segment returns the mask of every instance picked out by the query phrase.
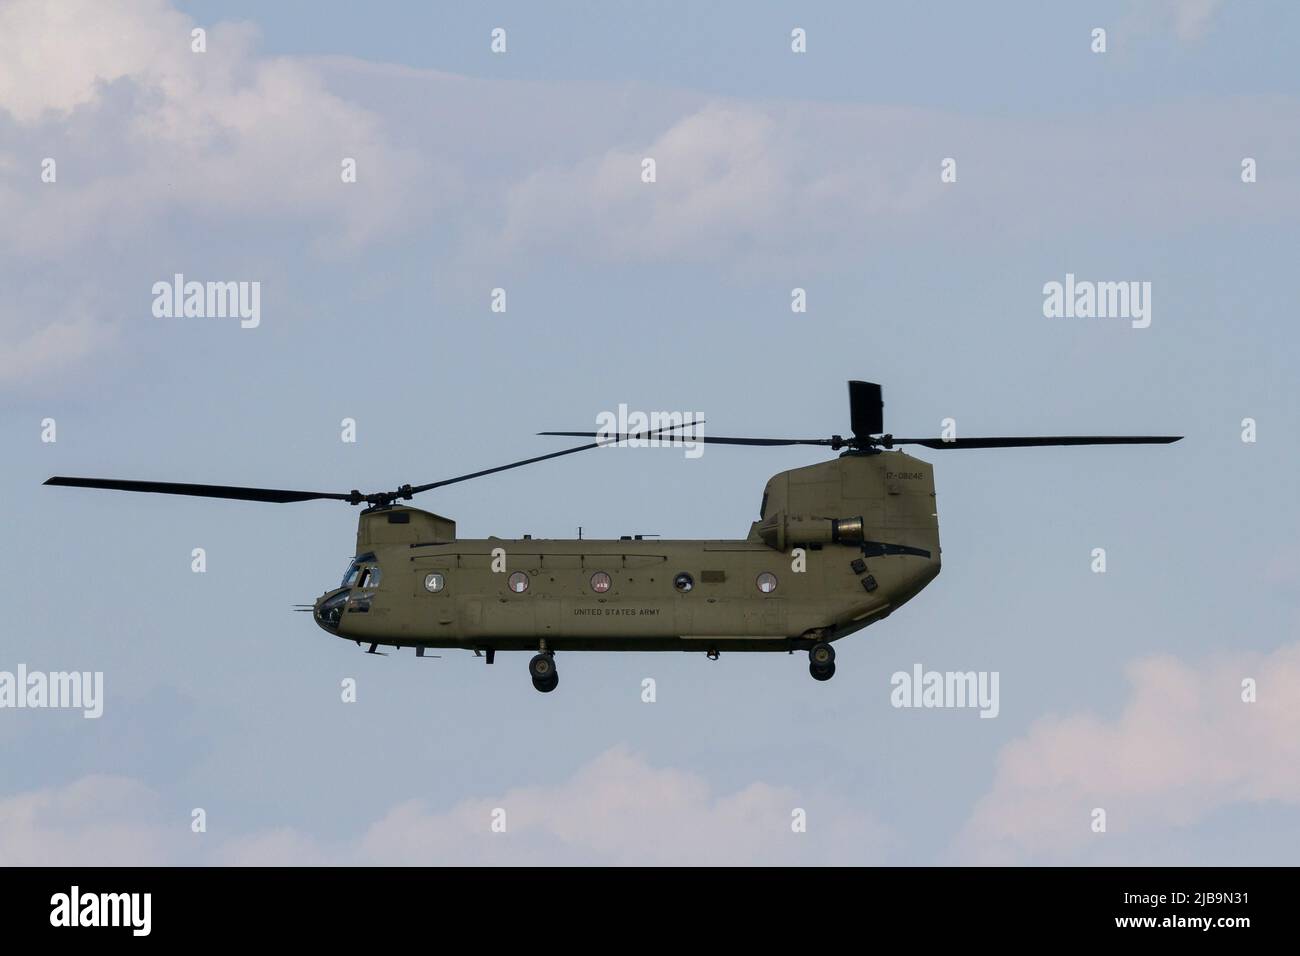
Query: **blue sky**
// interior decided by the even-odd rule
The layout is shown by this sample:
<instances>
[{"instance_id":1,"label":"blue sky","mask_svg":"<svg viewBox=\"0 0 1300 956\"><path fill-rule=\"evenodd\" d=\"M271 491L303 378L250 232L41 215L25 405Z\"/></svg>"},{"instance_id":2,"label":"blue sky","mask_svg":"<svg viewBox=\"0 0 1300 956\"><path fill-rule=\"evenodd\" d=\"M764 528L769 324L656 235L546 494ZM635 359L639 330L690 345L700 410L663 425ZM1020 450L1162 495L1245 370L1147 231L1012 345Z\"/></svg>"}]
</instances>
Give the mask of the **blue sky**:
<instances>
[{"instance_id":1,"label":"blue sky","mask_svg":"<svg viewBox=\"0 0 1300 956\"><path fill-rule=\"evenodd\" d=\"M103 670L105 713L0 710L0 862L316 862L1293 863L1300 838L1300 652L1292 292L1300 190L1293 4L865 5L389 5L365 16L347 4L142 3L0 3L0 350L5 607L0 669ZM40 488L52 473L343 490L429 481L552 449L536 430L591 427L602 409L699 409L715 434L826 435L847 428L844 381L882 382L889 431L934 434L952 416L961 434L1177 433L1173 447L933 452L945 570L916 602L839 644L837 678L815 684L798 656L566 655L557 693L535 694L520 655L366 658L289 610L335 583L352 551L356 513L336 503L269 506ZM461 535L743 537L770 474L819 460L816 449L711 449L697 461L668 450L601 451L448 488L416 503L456 519ZM924 667L1000 672L1000 716L892 708L890 674ZM174 275L262 283L262 323L152 317L150 286ZM1152 282L1153 323L1044 317L1042 286L1065 277ZM487 830L495 807L511 814L507 835ZM340 183L340 158L357 159L358 183ZM508 54L489 52L492 28L507 29ZM808 833L789 832L793 807L809 811ZM657 158L658 182L639 182L642 157ZM808 30L808 53L789 52L793 27ZM339 441L342 418L358 420L358 443ZM790 313L793 287L807 289L808 313ZM957 183L939 182L944 157L958 160ZM207 28L207 53L190 52L193 27ZM190 572L192 548L206 548L208 572ZM340 702L340 680L357 680L357 703ZM1088 49L1096 26L1108 29L1105 55ZM1108 810L1108 832L1089 830L1093 808ZM1242 158L1257 160L1258 182L1241 182ZM1242 679L1258 681L1258 702L1240 701ZM43 158L57 159L57 183L40 181ZM1090 571L1093 548L1107 549L1107 573ZM507 289L507 313L489 311L495 287ZM207 833L190 832L194 807L207 810ZM56 419L58 442L41 442L42 419ZM658 702L641 702L644 677L657 680ZM1257 420L1258 442L1240 441L1245 417Z\"/></svg>"}]
</instances>

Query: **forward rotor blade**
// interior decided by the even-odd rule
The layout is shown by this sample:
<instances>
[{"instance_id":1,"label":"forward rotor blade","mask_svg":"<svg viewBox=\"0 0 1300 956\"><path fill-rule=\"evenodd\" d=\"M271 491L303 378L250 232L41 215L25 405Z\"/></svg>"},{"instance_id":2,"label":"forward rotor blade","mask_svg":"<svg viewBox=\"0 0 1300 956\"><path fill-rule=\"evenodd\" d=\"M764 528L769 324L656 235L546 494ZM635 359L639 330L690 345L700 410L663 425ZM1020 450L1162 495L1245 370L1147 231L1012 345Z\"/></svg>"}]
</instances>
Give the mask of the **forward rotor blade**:
<instances>
[{"instance_id":1,"label":"forward rotor blade","mask_svg":"<svg viewBox=\"0 0 1300 956\"><path fill-rule=\"evenodd\" d=\"M881 385L860 381L848 381L852 433L859 438L883 433L883 406Z\"/></svg>"},{"instance_id":2,"label":"forward rotor blade","mask_svg":"<svg viewBox=\"0 0 1300 956\"><path fill-rule=\"evenodd\" d=\"M777 446L810 445L828 446L833 442L829 439L740 438L716 436L701 436L695 437L681 436L683 443L688 442L757 446ZM576 432L548 431L537 434L548 436L595 437L602 433L590 432ZM609 445L620 441L646 437L642 434L611 433L605 436Z\"/></svg>"},{"instance_id":3,"label":"forward rotor blade","mask_svg":"<svg viewBox=\"0 0 1300 956\"><path fill-rule=\"evenodd\" d=\"M87 478L56 476L46 480L46 485L129 491L276 503L285 503L325 499L346 501L353 504L387 505L398 499L439 487L598 447L610 442L603 440L415 487L405 486L397 491L365 496L359 492L343 493L326 493L305 491L202 484ZM638 434L634 437L654 435L683 426L678 425Z\"/></svg>"},{"instance_id":4,"label":"forward rotor blade","mask_svg":"<svg viewBox=\"0 0 1300 956\"><path fill-rule=\"evenodd\" d=\"M350 494L323 493L304 491L201 484L86 478L56 476L46 480L45 485L191 496L277 503L288 503L321 499L350 500Z\"/></svg>"},{"instance_id":5,"label":"forward rotor blade","mask_svg":"<svg viewBox=\"0 0 1300 956\"><path fill-rule=\"evenodd\" d=\"M412 495L436 488L488 475L538 462L568 455L614 443L614 439L610 437L601 440L555 452L529 458L455 477L410 488L408 493ZM651 431L635 433L629 437L640 438L653 436L683 426L673 425ZM579 437L595 437L597 433L538 433L542 434L567 434Z\"/></svg>"},{"instance_id":6,"label":"forward rotor blade","mask_svg":"<svg viewBox=\"0 0 1300 956\"><path fill-rule=\"evenodd\" d=\"M1118 444L1167 444L1181 440L1182 436L1063 436L958 438L947 441L938 438L930 439L894 438L886 436L887 445L914 444L934 449L993 448Z\"/></svg>"},{"instance_id":7,"label":"forward rotor blade","mask_svg":"<svg viewBox=\"0 0 1300 956\"><path fill-rule=\"evenodd\" d=\"M534 463L583 451L600 446L601 442L595 442L588 444L574 447L548 454L534 457L426 484L412 487L408 492L413 495L436 488L465 481Z\"/></svg>"}]
</instances>

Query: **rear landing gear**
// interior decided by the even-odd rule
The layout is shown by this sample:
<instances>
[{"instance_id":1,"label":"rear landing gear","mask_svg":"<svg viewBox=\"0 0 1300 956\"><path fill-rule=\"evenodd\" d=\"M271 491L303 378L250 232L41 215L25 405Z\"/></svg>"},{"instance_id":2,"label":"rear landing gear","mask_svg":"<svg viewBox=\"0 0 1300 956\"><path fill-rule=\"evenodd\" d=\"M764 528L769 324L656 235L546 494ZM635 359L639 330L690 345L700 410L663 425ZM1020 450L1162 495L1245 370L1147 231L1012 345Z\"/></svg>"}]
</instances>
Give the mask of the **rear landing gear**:
<instances>
[{"instance_id":1,"label":"rear landing gear","mask_svg":"<svg viewBox=\"0 0 1300 956\"><path fill-rule=\"evenodd\" d=\"M529 663L530 676L536 690L543 693L548 693L554 690L558 684L558 672L556 668L552 652L543 652L534 656Z\"/></svg>"},{"instance_id":2,"label":"rear landing gear","mask_svg":"<svg viewBox=\"0 0 1300 956\"><path fill-rule=\"evenodd\" d=\"M826 665L818 665L814 663L810 663L809 668L811 676L816 680L821 681L828 681L835 675L835 665L833 662Z\"/></svg>"},{"instance_id":3,"label":"rear landing gear","mask_svg":"<svg viewBox=\"0 0 1300 956\"><path fill-rule=\"evenodd\" d=\"M835 672L835 653L833 648L829 643L819 642L811 647L809 651L809 668L811 676L817 681L826 681L831 679Z\"/></svg>"}]
</instances>

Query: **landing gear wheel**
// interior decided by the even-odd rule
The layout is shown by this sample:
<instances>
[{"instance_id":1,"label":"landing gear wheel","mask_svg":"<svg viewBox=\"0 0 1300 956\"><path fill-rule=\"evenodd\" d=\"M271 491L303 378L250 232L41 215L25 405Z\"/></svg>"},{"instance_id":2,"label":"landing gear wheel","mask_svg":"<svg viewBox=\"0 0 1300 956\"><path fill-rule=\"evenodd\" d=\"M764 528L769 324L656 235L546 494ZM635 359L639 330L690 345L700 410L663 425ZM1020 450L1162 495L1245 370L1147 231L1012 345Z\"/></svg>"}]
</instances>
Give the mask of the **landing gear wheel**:
<instances>
[{"instance_id":1,"label":"landing gear wheel","mask_svg":"<svg viewBox=\"0 0 1300 956\"><path fill-rule=\"evenodd\" d=\"M810 662L809 668L811 676L816 680L821 681L825 681L829 680L834 676L835 670L835 665L832 660L830 663L820 665L815 662Z\"/></svg>"},{"instance_id":2,"label":"landing gear wheel","mask_svg":"<svg viewBox=\"0 0 1300 956\"><path fill-rule=\"evenodd\" d=\"M539 653L532 658L529 663L530 675L535 682L544 682L550 679L556 672L555 664L552 655L544 653Z\"/></svg>"},{"instance_id":3,"label":"landing gear wheel","mask_svg":"<svg viewBox=\"0 0 1300 956\"><path fill-rule=\"evenodd\" d=\"M539 692L548 693L554 690L558 684L558 674L552 653L544 652L536 655L529 661L529 671L534 686Z\"/></svg>"},{"instance_id":4,"label":"landing gear wheel","mask_svg":"<svg viewBox=\"0 0 1300 956\"><path fill-rule=\"evenodd\" d=\"M809 658L811 663L823 668L827 665L833 665L835 658L835 652L833 648L830 644L824 642L820 642L813 645L809 651Z\"/></svg>"}]
</instances>

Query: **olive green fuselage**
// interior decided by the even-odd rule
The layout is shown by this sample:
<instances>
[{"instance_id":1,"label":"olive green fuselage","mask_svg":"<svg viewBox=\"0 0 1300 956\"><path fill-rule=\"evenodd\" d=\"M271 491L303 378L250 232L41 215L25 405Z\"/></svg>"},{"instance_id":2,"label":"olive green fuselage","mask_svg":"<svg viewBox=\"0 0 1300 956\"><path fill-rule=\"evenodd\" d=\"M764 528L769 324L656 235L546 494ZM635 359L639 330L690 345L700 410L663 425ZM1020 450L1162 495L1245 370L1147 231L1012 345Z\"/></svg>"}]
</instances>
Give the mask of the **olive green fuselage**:
<instances>
[{"instance_id":1,"label":"olive green fuselage","mask_svg":"<svg viewBox=\"0 0 1300 956\"><path fill-rule=\"evenodd\" d=\"M870 454L850 453L833 460L777 474L766 485L761 516L739 540L456 539L454 522L429 512L398 506L362 513L358 527L357 557L345 587L329 591L316 602L316 622L338 637L369 644L483 650L780 651L838 639L888 615L925 587L941 569L932 466L899 451Z\"/></svg>"}]
</instances>

